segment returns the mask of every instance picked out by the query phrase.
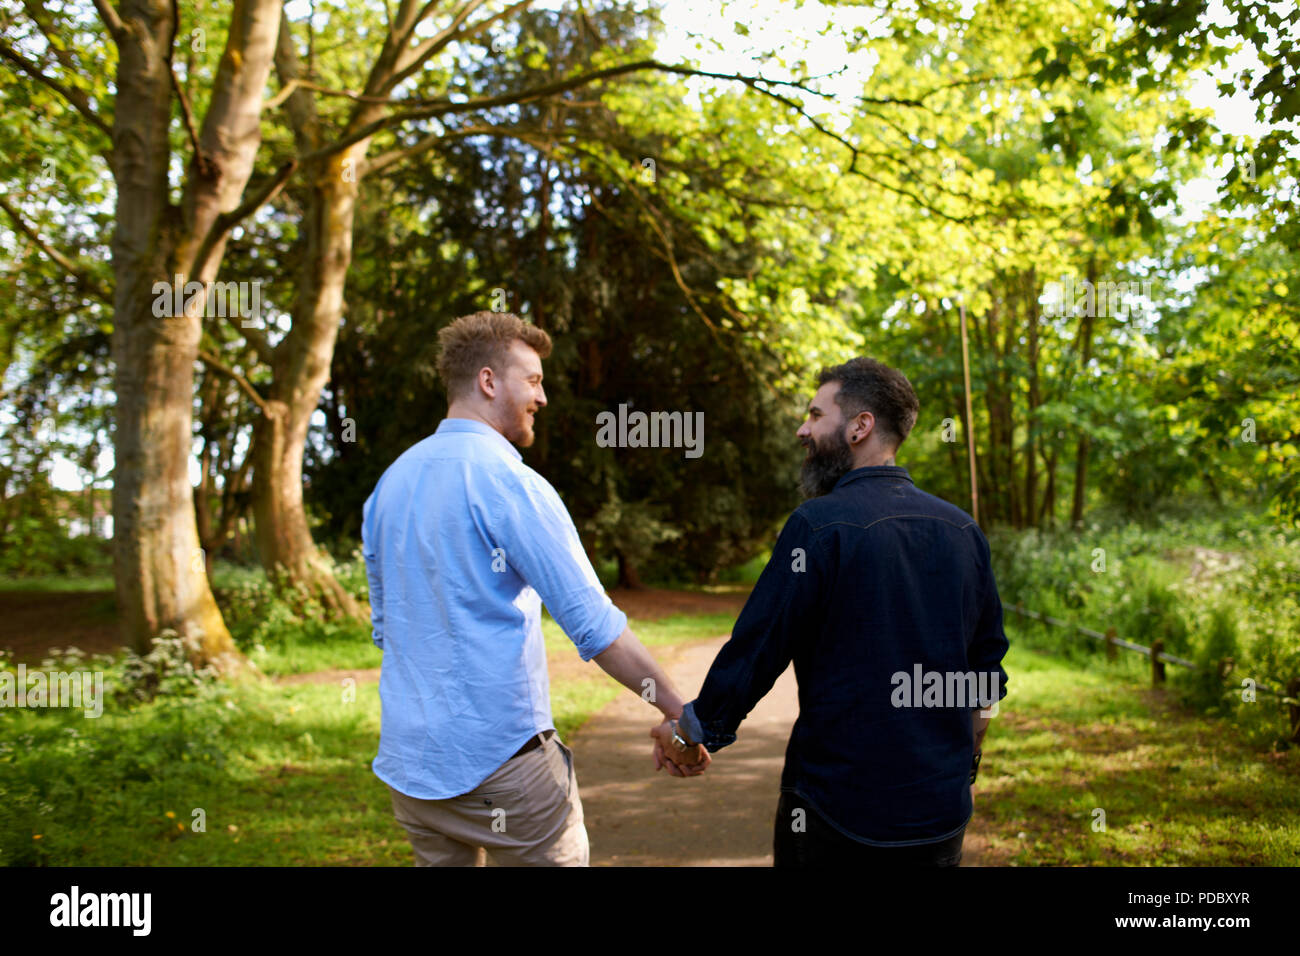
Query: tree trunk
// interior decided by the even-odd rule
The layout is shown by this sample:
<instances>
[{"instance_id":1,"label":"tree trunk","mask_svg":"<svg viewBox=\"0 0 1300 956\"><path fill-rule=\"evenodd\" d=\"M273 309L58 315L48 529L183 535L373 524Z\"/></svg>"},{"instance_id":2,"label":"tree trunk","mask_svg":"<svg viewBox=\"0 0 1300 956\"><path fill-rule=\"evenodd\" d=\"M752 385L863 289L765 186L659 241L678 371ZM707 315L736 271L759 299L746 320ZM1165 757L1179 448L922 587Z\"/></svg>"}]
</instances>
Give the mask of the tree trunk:
<instances>
[{"instance_id":1,"label":"tree trunk","mask_svg":"<svg viewBox=\"0 0 1300 956\"><path fill-rule=\"evenodd\" d=\"M269 353L272 377L265 410L253 429L253 507L257 545L262 563L277 588L320 604L330 616L364 617L360 604L336 581L333 572L312 539L303 500L302 464L310 422L329 377L333 352L344 311L344 285L351 258L355 205L369 141L367 137L341 150L305 164L302 172L308 187L301 231L302 261L289 333ZM284 101L300 155L321 147L321 123L313 96L306 88L298 88ZM280 80L286 84L305 76L284 12L275 61ZM367 86L369 93L385 92L374 74L393 70L398 52L389 39ZM383 114L380 105L358 106L347 129L357 129Z\"/></svg>"},{"instance_id":2,"label":"tree trunk","mask_svg":"<svg viewBox=\"0 0 1300 956\"><path fill-rule=\"evenodd\" d=\"M617 551L618 577L618 587L633 590L640 590L645 588L634 563L621 551Z\"/></svg>"},{"instance_id":3,"label":"tree trunk","mask_svg":"<svg viewBox=\"0 0 1300 956\"><path fill-rule=\"evenodd\" d=\"M1079 438L1076 448L1076 463L1071 515L1071 525L1077 528L1082 526L1084 507L1087 461L1089 450L1089 439L1087 433L1082 433Z\"/></svg>"},{"instance_id":4,"label":"tree trunk","mask_svg":"<svg viewBox=\"0 0 1300 956\"><path fill-rule=\"evenodd\" d=\"M110 23L119 51L113 134L117 211L112 247L115 278L112 348L115 367L116 426L113 498L115 577L124 638L138 653L147 653L161 630L172 629L185 640L193 660L232 674L244 667L213 597L202 558L188 469L192 442L193 381L204 302L200 295L178 314L155 315L156 282L171 289L176 276L201 282L214 280L224 247L224 234L210 244L201 262L197 257L221 212L235 210L251 172L258 144L261 102L279 24L276 0L249 0L234 5L227 47L218 70L195 161L189 166L180 208L170 204L169 168L174 12L169 0L125 0L120 9L121 23Z\"/></svg>"},{"instance_id":5,"label":"tree trunk","mask_svg":"<svg viewBox=\"0 0 1300 956\"><path fill-rule=\"evenodd\" d=\"M118 275L113 343L116 400L116 460L113 489L115 567L118 604L126 642L142 655L148 653L155 637L166 628L199 647L195 656L224 670L238 669L236 650L210 590L200 547L188 471L190 453L193 364L199 337L198 318L154 318L146 295L152 276L136 287L123 280L142 269L125 267L126 253L115 248ZM117 234L125 232L120 218Z\"/></svg>"},{"instance_id":6,"label":"tree trunk","mask_svg":"<svg viewBox=\"0 0 1300 956\"><path fill-rule=\"evenodd\" d=\"M214 441L212 435L217 404L220 398L220 385L215 374L206 370L199 385L200 419L200 433L204 439L199 461L200 471L199 483L194 490L194 504L199 538L204 557L206 575L211 582L213 575L215 558L212 489L214 482L212 475Z\"/></svg>"},{"instance_id":7,"label":"tree trunk","mask_svg":"<svg viewBox=\"0 0 1300 956\"><path fill-rule=\"evenodd\" d=\"M1057 448L1053 446L1050 457L1046 460L1045 465L1047 473L1047 485L1039 518L1039 524L1054 528L1056 487L1056 471L1058 452Z\"/></svg>"},{"instance_id":8,"label":"tree trunk","mask_svg":"<svg viewBox=\"0 0 1300 956\"><path fill-rule=\"evenodd\" d=\"M1039 356L1039 317L1034 286L1036 282L1035 272L1031 268L1022 278L1022 302L1026 312L1029 328L1027 347L1027 359L1029 367L1029 381L1025 452L1026 465L1024 499L1023 526L1036 525L1036 511L1038 478L1035 433L1036 412L1041 403L1038 362Z\"/></svg>"},{"instance_id":9,"label":"tree trunk","mask_svg":"<svg viewBox=\"0 0 1300 956\"><path fill-rule=\"evenodd\" d=\"M194 494L200 544L204 552L208 578L212 579L215 559L230 542L237 521L248 508L248 475L251 469L252 455L247 451L237 464L234 449L246 425L240 413L238 402L232 402L229 392L230 380L209 367L205 369L199 390L200 402L200 432L203 442L200 454L200 478Z\"/></svg>"},{"instance_id":10,"label":"tree trunk","mask_svg":"<svg viewBox=\"0 0 1300 956\"><path fill-rule=\"evenodd\" d=\"M976 447L975 466L982 526L988 527L1002 520L1001 497L993 465L997 452L997 426L994 394L997 387L995 373L991 372L984 379L983 397L988 416L988 426L985 430L988 453L981 453L979 446L979 434L973 431ZM968 325L971 337L972 417L976 414L974 404L978 368L977 359L982 367L984 357L990 355L995 339L991 334L985 341L985 331L981 328L978 315L973 311L968 315ZM995 320L992 314L997 305L991 303L989 311L985 316L985 328L992 328ZM975 429L975 422L965 422L966 428ZM966 407L962 401L960 414L964 416Z\"/></svg>"},{"instance_id":11,"label":"tree trunk","mask_svg":"<svg viewBox=\"0 0 1300 956\"><path fill-rule=\"evenodd\" d=\"M260 559L275 587L284 594L296 593L308 602L318 603L331 617L351 616L359 618L363 615L356 601L337 581L329 564L312 539L303 500L302 465L306 432L311 410L304 416L283 401L273 399L268 402L272 414L262 416L255 426L253 498L254 530Z\"/></svg>"},{"instance_id":12,"label":"tree trunk","mask_svg":"<svg viewBox=\"0 0 1300 956\"><path fill-rule=\"evenodd\" d=\"M1024 526L1017 473L1015 437L1015 392L1017 388L1016 377L1011 374L1009 360L1016 348L1018 327L1013 302L1014 290L1008 281L1004 293L1007 303L1007 314L1003 329L1004 341L1000 358L1000 373L1002 381L998 402L1003 414L1002 432L1005 457L1005 486L1008 499L1007 512L1011 525L1017 529Z\"/></svg>"},{"instance_id":13,"label":"tree trunk","mask_svg":"<svg viewBox=\"0 0 1300 956\"><path fill-rule=\"evenodd\" d=\"M290 331L276 349L266 410L254 428L254 500L255 530L262 563L279 588L295 591L320 605L332 616L363 617L360 605L338 582L312 539L303 500L302 464L308 430L330 372L330 364L343 312L343 285L351 258L353 220L357 190L356 165L364 154L365 142L306 169L311 192L303 223L304 252Z\"/></svg>"},{"instance_id":14,"label":"tree trunk","mask_svg":"<svg viewBox=\"0 0 1300 956\"><path fill-rule=\"evenodd\" d=\"M996 287L986 318L986 330L987 341L981 351L993 360L985 393L985 398L989 416L988 440L989 446L985 478L990 495L981 495L981 504L989 504L982 517L986 527L999 522L1008 522L1015 526L1015 477L1013 457L1013 423L1007 409L1008 387L1005 371L1005 351L998 341L1000 310Z\"/></svg>"}]
</instances>

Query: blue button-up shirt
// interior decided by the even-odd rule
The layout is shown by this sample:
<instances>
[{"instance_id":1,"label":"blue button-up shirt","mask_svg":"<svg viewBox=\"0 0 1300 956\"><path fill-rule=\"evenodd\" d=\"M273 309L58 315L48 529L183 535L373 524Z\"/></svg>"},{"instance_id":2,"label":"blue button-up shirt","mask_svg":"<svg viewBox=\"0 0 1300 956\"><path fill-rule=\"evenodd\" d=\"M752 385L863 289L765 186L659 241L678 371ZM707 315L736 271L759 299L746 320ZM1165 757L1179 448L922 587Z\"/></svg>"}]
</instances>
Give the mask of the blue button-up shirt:
<instances>
[{"instance_id":1,"label":"blue button-up shirt","mask_svg":"<svg viewBox=\"0 0 1300 956\"><path fill-rule=\"evenodd\" d=\"M972 703L996 701L1006 695L1007 676L1000 663L1008 647L987 541L971 517L957 507L916 488L904 467L874 466L848 471L829 494L804 502L788 520L729 640L712 664L697 699L686 705L680 724L688 736L713 751L734 741L738 726L793 660L801 709L787 748L781 787L801 797L841 833L867 844L922 844L957 835L972 812L969 777L973 754Z\"/></svg>"},{"instance_id":2,"label":"blue button-up shirt","mask_svg":"<svg viewBox=\"0 0 1300 956\"><path fill-rule=\"evenodd\" d=\"M553 727L541 617L542 601L586 661L605 650L625 630L627 618L607 597L584 551L571 518L552 485L525 464L512 444L491 426L469 419L445 419L432 435L408 449L385 472L364 506L362 536L372 609L373 641L384 651L380 678L381 736L373 773L398 791L419 799L444 799L472 791L534 735Z\"/></svg>"}]
</instances>

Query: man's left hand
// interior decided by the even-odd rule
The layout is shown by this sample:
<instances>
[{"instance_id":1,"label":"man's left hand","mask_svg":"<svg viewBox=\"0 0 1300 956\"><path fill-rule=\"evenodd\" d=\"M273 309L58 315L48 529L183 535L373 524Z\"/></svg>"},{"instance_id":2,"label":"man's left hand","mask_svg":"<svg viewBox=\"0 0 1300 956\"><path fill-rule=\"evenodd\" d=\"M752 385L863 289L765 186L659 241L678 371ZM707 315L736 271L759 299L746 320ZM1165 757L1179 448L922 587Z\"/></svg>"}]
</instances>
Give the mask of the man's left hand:
<instances>
[{"instance_id":1,"label":"man's left hand","mask_svg":"<svg viewBox=\"0 0 1300 956\"><path fill-rule=\"evenodd\" d=\"M671 720L666 720L649 732L654 741L654 757L657 770L666 768L675 776L690 776L702 774L711 763L711 757L703 745L697 744L683 752L678 750L673 741L674 732Z\"/></svg>"}]
</instances>

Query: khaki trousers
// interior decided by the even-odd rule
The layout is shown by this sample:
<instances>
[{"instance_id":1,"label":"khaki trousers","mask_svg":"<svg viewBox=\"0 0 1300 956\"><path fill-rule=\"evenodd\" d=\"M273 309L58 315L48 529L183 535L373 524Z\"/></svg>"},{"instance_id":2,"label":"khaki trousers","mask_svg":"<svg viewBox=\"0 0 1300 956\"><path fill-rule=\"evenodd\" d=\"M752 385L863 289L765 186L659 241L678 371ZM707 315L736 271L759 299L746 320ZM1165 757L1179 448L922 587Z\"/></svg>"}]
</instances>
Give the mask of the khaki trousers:
<instances>
[{"instance_id":1,"label":"khaki trousers","mask_svg":"<svg viewBox=\"0 0 1300 956\"><path fill-rule=\"evenodd\" d=\"M395 817L407 832L414 851L416 866L483 866L485 851L498 866L589 866L589 845L571 752L554 733L544 744L507 761L473 791L444 800L425 800L408 796L389 786Z\"/></svg>"}]
</instances>

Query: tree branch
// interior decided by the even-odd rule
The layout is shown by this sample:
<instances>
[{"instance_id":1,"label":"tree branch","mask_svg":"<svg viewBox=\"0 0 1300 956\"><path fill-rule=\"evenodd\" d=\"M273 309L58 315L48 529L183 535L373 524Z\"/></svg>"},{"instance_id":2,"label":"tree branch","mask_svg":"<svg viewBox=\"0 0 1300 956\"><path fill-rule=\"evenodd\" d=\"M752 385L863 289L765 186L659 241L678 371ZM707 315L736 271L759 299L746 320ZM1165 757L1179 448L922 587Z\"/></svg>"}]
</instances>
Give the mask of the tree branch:
<instances>
[{"instance_id":1,"label":"tree branch","mask_svg":"<svg viewBox=\"0 0 1300 956\"><path fill-rule=\"evenodd\" d=\"M383 85L386 92L394 88L416 71L426 61L454 41L462 41L479 35L491 25L530 5L534 0L518 0L498 13L479 21L462 31L456 30L483 1L475 0L465 7L445 30L425 40L406 56L398 60L395 74Z\"/></svg>"},{"instance_id":2,"label":"tree branch","mask_svg":"<svg viewBox=\"0 0 1300 956\"><path fill-rule=\"evenodd\" d=\"M35 229L25 222L21 216L4 197L0 195L0 207L10 218L19 230L24 234L51 260L77 281L80 286L102 302L111 307L113 303L113 297L97 283L84 269L80 268L65 256L43 241Z\"/></svg>"},{"instance_id":3,"label":"tree branch","mask_svg":"<svg viewBox=\"0 0 1300 956\"><path fill-rule=\"evenodd\" d=\"M293 78L280 91L273 96L263 101L263 107L268 108L275 108L282 104L295 90L300 88L317 92L325 96L329 96L350 99L359 103L380 104L386 104L391 102L386 95L368 95L349 90L336 89L298 78Z\"/></svg>"},{"instance_id":4,"label":"tree branch","mask_svg":"<svg viewBox=\"0 0 1300 956\"><path fill-rule=\"evenodd\" d=\"M126 27L116 11L108 0L94 0L94 4L100 16L116 43L120 44L126 34Z\"/></svg>"},{"instance_id":5,"label":"tree branch","mask_svg":"<svg viewBox=\"0 0 1300 956\"><path fill-rule=\"evenodd\" d=\"M315 99L303 89L302 66L293 38L292 25L283 9L274 62L277 74L284 86L274 99L276 106L285 103L285 111L294 135L295 144L300 154L316 149L319 145L319 122Z\"/></svg>"},{"instance_id":6,"label":"tree branch","mask_svg":"<svg viewBox=\"0 0 1300 956\"><path fill-rule=\"evenodd\" d=\"M187 96L174 72L169 66L169 71L173 88L178 97L181 107L185 125L189 135L194 152L197 169L201 177L208 179L215 173L211 160L203 150L201 145L192 110Z\"/></svg>"},{"instance_id":7,"label":"tree branch","mask_svg":"<svg viewBox=\"0 0 1300 956\"><path fill-rule=\"evenodd\" d=\"M42 18L45 12L40 0L22 0L30 18L36 25L46 39L49 50L64 68L74 75L82 74L86 71L80 67L60 44L61 42L53 25L45 23Z\"/></svg>"},{"instance_id":8,"label":"tree branch","mask_svg":"<svg viewBox=\"0 0 1300 956\"><path fill-rule=\"evenodd\" d=\"M196 253L190 271L191 275L200 275L212 250L233 226L273 199L282 189L298 166L297 160L290 160L284 164L243 203L235 209L217 216ZM226 315L228 322L241 335L262 361L270 364L274 362L275 350L261 329L246 325L235 316Z\"/></svg>"},{"instance_id":9,"label":"tree branch","mask_svg":"<svg viewBox=\"0 0 1300 956\"><path fill-rule=\"evenodd\" d=\"M423 40L413 48L406 48L404 42L393 64L392 72L381 80L377 91L387 93L418 68L422 62L447 45L457 34L459 28L477 8L483 5L487 0L468 0L445 28L432 36ZM417 21L431 9L432 3L426 5Z\"/></svg>"},{"instance_id":10,"label":"tree branch","mask_svg":"<svg viewBox=\"0 0 1300 956\"><path fill-rule=\"evenodd\" d=\"M111 140L112 132L107 123L92 109L85 93L79 89L67 86L43 73L39 67L29 61L5 42L0 39L0 56L12 63L25 73L55 92L96 128L106 135Z\"/></svg>"},{"instance_id":11,"label":"tree branch","mask_svg":"<svg viewBox=\"0 0 1300 956\"><path fill-rule=\"evenodd\" d=\"M368 160L363 161L358 173L363 176L377 173L395 163L412 157L426 151L444 140L449 141L475 135L496 134L501 132L501 127L477 125L450 130L445 129L427 135L408 147L394 149Z\"/></svg>"},{"instance_id":12,"label":"tree branch","mask_svg":"<svg viewBox=\"0 0 1300 956\"><path fill-rule=\"evenodd\" d=\"M982 76L974 77L964 77L934 87L919 96L917 101L918 105L935 94L941 91L969 85L976 85L1001 79L1011 81L1026 79L1033 79L1036 75L1035 71L1007 77ZM861 97L857 99L861 103L879 103L883 101Z\"/></svg>"},{"instance_id":13,"label":"tree branch","mask_svg":"<svg viewBox=\"0 0 1300 956\"><path fill-rule=\"evenodd\" d=\"M581 152L600 163L612 172L648 215L651 227L663 245L666 258L675 282L692 309L703 322L719 346L725 349L716 326L703 311L698 304L694 295L686 283L679 269L670 235L661 227L657 213L635 185L622 171L599 155L581 147L576 147L577 151Z\"/></svg>"},{"instance_id":14,"label":"tree branch","mask_svg":"<svg viewBox=\"0 0 1300 956\"><path fill-rule=\"evenodd\" d=\"M395 20L390 21L390 34L396 46L401 47L408 43L418 25L432 10L436 5L436 0L428 0L417 13L415 0L401 0Z\"/></svg>"},{"instance_id":15,"label":"tree branch","mask_svg":"<svg viewBox=\"0 0 1300 956\"><path fill-rule=\"evenodd\" d=\"M214 220L196 253L189 272L194 275L202 275L208 256L213 248L233 226L273 199L282 189L298 166L297 160L288 160L259 189L252 193L246 201L234 210L219 214Z\"/></svg>"},{"instance_id":16,"label":"tree branch","mask_svg":"<svg viewBox=\"0 0 1300 956\"><path fill-rule=\"evenodd\" d=\"M299 86L303 85L302 81L295 78L284 84L279 92L271 97L263 101L263 110L269 110L277 108L285 102L288 98Z\"/></svg>"},{"instance_id":17,"label":"tree branch","mask_svg":"<svg viewBox=\"0 0 1300 956\"><path fill-rule=\"evenodd\" d=\"M480 135L489 135L515 139L526 143L549 156L554 156L555 143L546 141L537 130L515 126L507 127L490 124L480 124L447 130L427 136L406 148L392 150L364 163L361 170L363 175L375 174L395 163L419 154L440 143Z\"/></svg>"},{"instance_id":18,"label":"tree branch","mask_svg":"<svg viewBox=\"0 0 1300 956\"><path fill-rule=\"evenodd\" d=\"M256 405L263 415L270 415L270 410L266 401L243 375L221 362L216 356L204 349L199 349L197 355L200 360L215 371L232 379L248 396Z\"/></svg>"},{"instance_id":19,"label":"tree branch","mask_svg":"<svg viewBox=\"0 0 1300 956\"><path fill-rule=\"evenodd\" d=\"M818 130L848 146L843 139L827 129L792 100L766 89L764 85L787 86L827 98L832 95L809 89L796 81L773 80L740 74L725 74L666 64L653 60L642 60L605 68L524 90L455 103L445 99L429 101L393 101L392 105L429 104L394 113L365 125L347 134L334 142L300 158L303 163L328 157L406 120L427 119L450 113L456 114L537 100L606 79L634 72L653 69L677 74L743 82L761 94L774 98L799 112Z\"/></svg>"},{"instance_id":20,"label":"tree branch","mask_svg":"<svg viewBox=\"0 0 1300 956\"><path fill-rule=\"evenodd\" d=\"M449 112L459 112L533 100L581 86L599 79L645 69L656 69L676 74L737 81L793 110L815 130L849 151L850 161L847 172L856 175L881 188L904 196L935 215L957 224L970 223L971 216L955 216L926 201L910 190L887 183L857 168L859 158L866 152L843 136L828 128L794 99L766 88L766 84L789 86L821 96L829 95L808 89L797 81L778 81L754 76L703 71L647 60L608 68L512 94L481 98L461 104L444 104L405 114L405 118L440 115ZM383 128L391 120L404 119L404 114L395 114L362 129L366 136L374 134L370 127ZM918 101L890 98L880 98L874 101L901 105L923 106ZM342 149L365 136L347 136L339 141ZM321 152L327 155L336 147L327 147Z\"/></svg>"},{"instance_id":21,"label":"tree branch","mask_svg":"<svg viewBox=\"0 0 1300 956\"><path fill-rule=\"evenodd\" d=\"M702 320L717 343L725 349L717 328L704 312L680 270L671 235L672 224L665 218L661 227L659 213L637 187L633 179L625 175L623 170L613 165L602 155L575 144L572 149L589 157L612 172L648 215L651 227L662 243L664 260L669 267L675 283L696 315ZM723 294L717 297L717 303L735 322L737 330L730 333L743 335L749 332L749 317L737 311ZM774 397L779 396L779 390L753 366L744 350L740 349L735 352L747 369L760 380ZM764 344L763 351L780 365L780 357ZM705 251L704 256L721 271L725 271L713 256ZM592 195L597 211L605 214L603 207Z\"/></svg>"},{"instance_id":22,"label":"tree branch","mask_svg":"<svg viewBox=\"0 0 1300 956\"><path fill-rule=\"evenodd\" d=\"M263 331L254 326L245 326L240 317L233 315L225 315L226 320L233 330L243 337L256 354L260 360L269 365L273 364L275 356L275 347L273 347Z\"/></svg>"}]
</instances>

